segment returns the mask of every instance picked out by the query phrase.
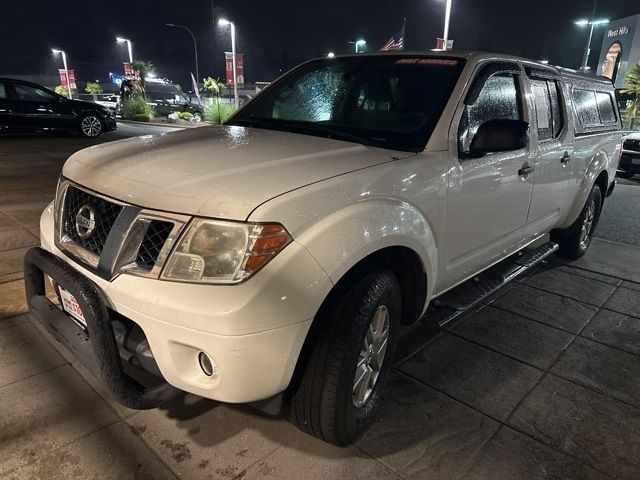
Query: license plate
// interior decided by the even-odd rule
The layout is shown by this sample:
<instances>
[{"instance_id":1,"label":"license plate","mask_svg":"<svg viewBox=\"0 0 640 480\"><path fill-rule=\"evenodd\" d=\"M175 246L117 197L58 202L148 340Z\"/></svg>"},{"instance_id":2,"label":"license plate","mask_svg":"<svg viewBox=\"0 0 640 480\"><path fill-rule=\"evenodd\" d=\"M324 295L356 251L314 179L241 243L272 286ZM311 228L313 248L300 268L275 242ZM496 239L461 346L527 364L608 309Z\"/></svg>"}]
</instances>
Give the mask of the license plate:
<instances>
[{"instance_id":1,"label":"license plate","mask_svg":"<svg viewBox=\"0 0 640 480\"><path fill-rule=\"evenodd\" d=\"M59 287L60 294L62 305L63 310L67 313L77 322L84 328L86 328L87 324L83 313L77 301L73 295L63 288Z\"/></svg>"}]
</instances>

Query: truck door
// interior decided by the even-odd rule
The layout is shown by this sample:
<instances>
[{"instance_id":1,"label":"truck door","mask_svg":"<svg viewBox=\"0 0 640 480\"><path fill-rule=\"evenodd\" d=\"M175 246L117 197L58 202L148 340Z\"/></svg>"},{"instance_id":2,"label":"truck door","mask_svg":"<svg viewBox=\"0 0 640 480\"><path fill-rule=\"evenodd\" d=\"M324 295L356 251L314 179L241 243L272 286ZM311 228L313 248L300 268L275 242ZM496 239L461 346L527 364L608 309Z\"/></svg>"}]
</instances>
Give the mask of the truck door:
<instances>
[{"instance_id":1,"label":"truck door","mask_svg":"<svg viewBox=\"0 0 640 480\"><path fill-rule=\"evenodd\" d=\"M555 72L542 69L527 69L528 84L529 82L532 115L535 119L531 126L532 141L534 157L533 164L535 168L533 194L525 231L525 237L533 237L546 233L558 224L566 215L573 202L577 186L574 173L575 162L574 157L574 133L569 127L568 109L562 88L562 83Z\"/></svg>"},{"instance_id":2,"label":"truck door","mask_svg":"<svg viewBox=\"0 0 640 480\"><path fill-rule=\"evenodd\" d=\"M468 155L471 142L481 124L493 120L517 120L530 121L524 97L524 72L519 64L511 62L492 62L480 68L455 115L450 137L457 140L457 147L450 147L453 157L449 176L446 245L447 275L446 286L451 287L492 264L521 247L523 242L523 234L533 186L530 146L518 150L488 154L478 159Z\"/></svg>"}]
</instances>

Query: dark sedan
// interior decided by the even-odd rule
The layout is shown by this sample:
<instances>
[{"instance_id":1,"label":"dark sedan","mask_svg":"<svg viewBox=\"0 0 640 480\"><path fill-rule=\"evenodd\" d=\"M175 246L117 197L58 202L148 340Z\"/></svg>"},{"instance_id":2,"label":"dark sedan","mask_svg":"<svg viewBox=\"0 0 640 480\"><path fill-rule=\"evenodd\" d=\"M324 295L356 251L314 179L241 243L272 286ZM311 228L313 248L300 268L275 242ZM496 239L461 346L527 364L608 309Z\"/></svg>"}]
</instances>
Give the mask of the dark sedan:
<instances>
[{"instance_id":1,"label":"dark sedan","mask_svg":"<svg viewBox=\"0 0 640 480\"><path fill-rule=\"evenodd\" d=\"M97 137L103 132L115 130L117 127L114 113L109 109L94 103L77 100L71 100L61 96L46 88L32 83L14 79L0 78L0 133L15 133L55 131L65 131L79 133L83 136L92 138Z\"/></svg>"}]
</instances>

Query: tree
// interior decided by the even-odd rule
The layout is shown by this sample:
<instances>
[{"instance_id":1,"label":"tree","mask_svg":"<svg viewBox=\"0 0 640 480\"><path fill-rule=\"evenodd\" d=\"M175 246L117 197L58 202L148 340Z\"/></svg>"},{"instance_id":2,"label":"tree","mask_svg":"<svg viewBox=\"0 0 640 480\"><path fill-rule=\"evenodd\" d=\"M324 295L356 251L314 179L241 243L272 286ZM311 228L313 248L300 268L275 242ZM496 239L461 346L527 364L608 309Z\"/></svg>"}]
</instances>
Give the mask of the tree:
<instances>
[{"instance_id":1,"label":"tree","mask_svg":"<svg viewBox=\"0 0 640 480\"><path fill-rule=\"evenodd\" d=\"M210 91L215 98L214 102L216 103L217 107L217 116L216 116L218 124L222 124L223 119L223 115L220 108L220 92L227 86L218 78L215 79L211 77L207 77L204 82L204 89Z\"/></svg>"},{"instance_id":2,"label":"tree","mask_svg":"<svg viewBox=\"0 0 640 480\"><path fill-rule=\"evenodd\" d=\"M623 94L628 94L632 96L631 104L626 108L626 120L628 123L630 129L634 129L637 118L640 111L640 64L637 64L628 70L625 80L625 88L620 92Z\"/></svg>"},{"instance_id":3,"label":"tree","mask_svg":"<svg viewBox=\"0 0 640 480\"><path fill-rule=\"evenodd\" d=\"M138 74L140 79L140 87L143 95L146 99L146 81L147 75L155 69L155 65L149 61L138 60L134 60L132 64L132 70Z\"/></svg>"},{"instance_id":4,"label":"tree","mask_svg":"<svg viewBox=\"0 0 640 480\"><path fill-rule=\"evenodd\" d=\"M68 98L68 91L67 87L63 87L62 85L59 85L55 87L55 93L57 93L57 94Z\"/></svg>"},{"instance_id":5,"label":"tree","mask_svg":"<svg viewBox=\"0 0 640 480\"><path fill-rule=\"evenodd\" d=\"M94 102L97 101L97 95L102 94L103 90L99 84L100 83L94 82L91 82L87 83L85 88L85 92L92 95L93 97Z\"/></svg>"}]
</instances>

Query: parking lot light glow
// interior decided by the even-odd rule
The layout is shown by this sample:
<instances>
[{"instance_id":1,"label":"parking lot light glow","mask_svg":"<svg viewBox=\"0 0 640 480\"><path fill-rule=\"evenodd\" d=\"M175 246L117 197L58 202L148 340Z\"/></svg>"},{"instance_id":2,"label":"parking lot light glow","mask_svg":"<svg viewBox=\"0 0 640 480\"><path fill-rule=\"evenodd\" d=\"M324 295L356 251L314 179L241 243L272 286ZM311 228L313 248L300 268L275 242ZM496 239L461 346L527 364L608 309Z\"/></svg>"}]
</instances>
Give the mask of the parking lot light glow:
<instances>
[{"instance_id":1,"label":"parking lot light glow","mask_svg":"<svg viewBox=\"0 0 640 480\"><path fill-rule=\"evenodd\" d=\"M591 45L594 29L597 25L605 25L611 22L607 19L590 20L584 19L580 19L574 22L576 26L585 27L590 26L590 31L586 47L584 53L583 61L581 68L584 71L589 71L588 62L591 50Z\"/></svg>"},{"instance_id":2,"label":"parking lot light glow","mask_svg":"<svg viewBox=\"0 0 640 480\"><path fill-rule=\"evenodd\" d=\"M132 65L133 61L132 44L132 43L129 39L121 37L116 37L116 41L119 43L127 43L129 59L129 61Z\"/></svg>"},{"instance_id":3,"label":"parking lot light glow","mask_svg":"<svg viewBox=\"0 0 640 480\"><path fill-rule=\"evenodd\" d=\"M69 78L68 70L66 53L62 50L58 49L52 49L52 54L56 55L60 54L62 57L65 75L66 82L67 84L67 95L69 99L72 99L71 88Z\"/></svg>"},{"instance_id":4,"label":"parking lot light glow","mask_svg":"<svg viewBox=\"0 0 640 480\"><path fill-rule=\"evenodd\" d=\"M333 58L335 57L335 53L333 52L329 52L327 55L328 58Z\"/></svg>"}]
</instances>

